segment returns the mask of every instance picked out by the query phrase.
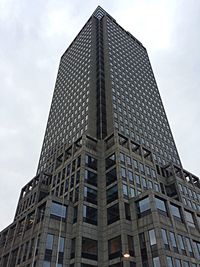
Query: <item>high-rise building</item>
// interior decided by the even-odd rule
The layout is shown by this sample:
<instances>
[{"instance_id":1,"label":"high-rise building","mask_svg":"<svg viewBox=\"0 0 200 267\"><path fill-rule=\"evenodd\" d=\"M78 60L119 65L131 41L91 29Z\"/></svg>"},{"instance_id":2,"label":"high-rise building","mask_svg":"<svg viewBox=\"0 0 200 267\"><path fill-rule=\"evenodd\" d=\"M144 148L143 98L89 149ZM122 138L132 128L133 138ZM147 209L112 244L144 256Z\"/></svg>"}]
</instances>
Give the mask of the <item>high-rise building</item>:
<instances>
[{"instance_id":1,"label":"high-rise building","mask_svg":"<svg viewBox=\"0 0 200 267\"><path fill-rule=\"evenodd\" d=\"M62 56L59 69L43 144L36 176L26 185L22 189L13 223L0 233L0 267L22 266L31 267L121 267L151 267L198 267L200 262L200 187L199 178L183 169L172 135L145 47L131 34L125 30L108 14L100 6L95 11L74 40Z\"/></svg>"}]
</instances>

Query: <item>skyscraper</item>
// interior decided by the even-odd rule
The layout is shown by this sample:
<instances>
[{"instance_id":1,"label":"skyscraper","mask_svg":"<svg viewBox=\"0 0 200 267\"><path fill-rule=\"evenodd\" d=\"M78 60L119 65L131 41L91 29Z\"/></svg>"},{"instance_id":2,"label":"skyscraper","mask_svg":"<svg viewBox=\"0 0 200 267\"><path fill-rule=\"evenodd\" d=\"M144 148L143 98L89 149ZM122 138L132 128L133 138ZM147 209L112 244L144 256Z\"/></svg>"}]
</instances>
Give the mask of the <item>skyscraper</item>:
<instances>
[{"instance_id":1,"label":"skyscraper","mask_svg":"<svg viewBox=\"0 0 200 267\"><path fill-rule=\"evenodd\" d=\"M61 58L51 107L36 176L22 189L13 223L0 233L0 266L7 267L19 266L54 267L89 267L152 266L157 267L170 266L198 267L200 262L200 192L199 178L183 169L172 135L145 47L133 36L125 30L107 13L101 7L97 8Z\"/></svg>"}]
</instances>

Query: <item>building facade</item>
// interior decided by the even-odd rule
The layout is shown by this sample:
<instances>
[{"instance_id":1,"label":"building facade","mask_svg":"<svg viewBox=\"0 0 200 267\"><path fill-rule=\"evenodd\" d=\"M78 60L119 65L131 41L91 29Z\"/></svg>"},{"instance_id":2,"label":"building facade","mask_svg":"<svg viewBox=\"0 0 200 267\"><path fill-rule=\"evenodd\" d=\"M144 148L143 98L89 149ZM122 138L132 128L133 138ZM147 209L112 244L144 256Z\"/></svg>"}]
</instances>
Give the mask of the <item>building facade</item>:
<instances>
[{"instance_id":1,"label":"building facade","mask_svg":"<svg viewBox=\"0 0 200 267\"><path fill-rule=\"evenodd\" d=\"M200 189L199 178L183 169L173 138L145 47L133 36L125 30L107 13L101 7L97 8L61 58L53 97L37 171L36 176L22 189L13 223L0 233L0 267L22 266L27 267L95 267L127 267L131 266L144 267L197 267L200 263Z\"/></svg>"}]
</instances>

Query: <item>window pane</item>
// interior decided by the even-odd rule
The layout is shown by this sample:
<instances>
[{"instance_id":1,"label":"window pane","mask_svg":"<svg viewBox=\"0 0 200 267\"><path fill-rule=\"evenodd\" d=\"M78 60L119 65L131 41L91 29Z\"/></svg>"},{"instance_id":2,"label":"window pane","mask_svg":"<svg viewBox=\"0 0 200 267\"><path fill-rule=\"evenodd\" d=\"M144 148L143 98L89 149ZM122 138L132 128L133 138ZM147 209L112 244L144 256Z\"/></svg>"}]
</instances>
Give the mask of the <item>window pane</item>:
<instances>
[{"instance_id":1,"label":"window pane","mask_svg":"<svg viewBox=\"0 0 200 267\"><path fill-rule=\"evenodd\" d=\"M118 189L117 185L116 185L112 187L107 190L107 203L109 203L117 199L118 199Z\"/></svg>"},{"instance_id":2,"label":"window pane","mask_svg":"<svg viewBox=\"0 0 200 267\"><path fill-rule=\"evenodd\" d=\"M113 169L106 173L106 184L107 186L116 181L117 181L117 179L116 168L113 168Z\"/></svg>"},{"instance_id":3,"label":"window pane","mask_svg":"<svg viewBox=\"0 0 200 267\"><path fill-rule=\"evenodd\" d=\"M185 210L186 221L187 223L190 227L194 227L195 229L195 225L192 213Z\"/></svg>"},{"instance_id":4,"label":"window pane","mask_svg":"<svg viewBox=\"0 0 200 267\"><path fill-rule=\"evenodd\" d=\"M182 219L180 211L180 207L179 207L175 205L170 203L170 208L171 212L175 219L178 219L182 221Z\"/></svg>"},{"instance_id":5,"label":"window pane","mask_svg":"<svg viewBox=\"0 0 200 267\"><path fill-rule=\"evenodd\" d=\"M47 234L46 245L46 249L52 250L53 246L53 243L54 235L50 234Z\"/></svg>"},{"instance_id":6,"label":"window pane","mask_svg":"<svg viewBox=\"0 0 200 267\"><path fill-rule=\"evenodd\" d=\"M161 229L162 236L163 242L165 246L165 249L169 249L169 244L166 230L165 229Z\"/></svg>"},{"instance_id":7,"label":"window pane","mask_svg":"<svg viewBox=\"0 0 200 267\"><path fill-rule=\"evenodd\" d=\"M86 166L95 170L97 169L97 160L91 156L90 155L86 155L85 158L85 162Z\"/></svg>"},{"instance_id":8,"label":"window pane","mask_svg":"<svg viewBox=\"0 0 200 267\"><path fill-rule=\"evenodd\" d=\"M153 260L153 267L160 267L160 262L159 257L154 257Z\"/></svg>"},{"instance_id":9,"label":"window pane","mask_svg":"<svg viewBox=\"0 0 200 267\"><path fill-rule=\"evenodd\" d=\"M138 215L143 216L146 214L148 214L150 211L150 206L149 197L147 197L137 202L138 211Z\"/></svg>"},{"instance_id":10,"label":"window pane","mask_svg":"<svg viewBox=\"0 0 200 267\"><path fill-rule=\"evenodd\" d=\"M110 259L120 256L121 250L121 237L119 236L116 237L108 241L108 249L109 259Z\"/></svg>"},{"instance_id":11,"label":"window pane","mask_svg":"<svg viewBox=\"0 0 200 267\"><path fill-rule=\"evenodd\" d=\"M43 267L50 267L51 266L49 261L44 261L43 263Z\"/></svg>"},{"instance_id":12,"label":"window pane","mask_svg":"<svg viewBox=\"0 0 200 267\"><path fill-rule=\"evenodd\" d=\"M51 211L51 215L58 217L65 218L66 216L67 207L58 203L54 202L52 202Z\"/></svg>"},{"instance_id":13,"label":"window pane","mask_svg":"<svg viewBox=\"0 0 200 267\"><path fill-rule=\"evenodd\" d=\"M97 204L97 190L93 189L89 187L86 187L85 185L84 190L84 200L91 203L96 204Z\"/></svg>"},{"instance_id":14,"label":"window pane","mask_svg":"<svg viewBox=\"0 0 200 267\"><path fill-rule=\"evenodd\" d=\"M152 246L156 244L156 240L155 231L156 230L152 229L148 231L149 233L150 245Z\"/></svg>"},{"instance_id":15,"label":"window pane","mask_svg":"<svg viewBox=\"0 0 200 267\"><path fill-rule=\"evenodd\" d=\"M83 221L91 224L97 225L97 209L95 208L84 205L83 206Z\"/></svg>"},{"instance_id":16,"label":"window pane","mask_svg":"<svg viewBox=\"0 0 200 267\"><path fill-rule=\"evenodd\" d=\"M64 247L65 239L66 238L60 237L59 242L59 252L64 252Z\"/></svg>"},{"instance_id":17,"label":"window pane","mask_svg":"<svg viewBox=\"0 0 200 267\"><path fill-rule=\"evenodd\" d=\"M107 209L107 223L110 224L118 220L119 220L119 205L118 203L112 206Z\"/></svg>"},{"instance_id":18,"label":"window pane","mask_svg":"<svg viewBox=\"0 0 200 267\"><path fill-rule=\"evenodd\" d=\"M167 214L166 205L165 206L165 201L159 198L155 197L156 206L159 211L162 211L162 213Z\"/></svg>"},{"instance_id":19,"label":"window pane","mask_svg":"<svg viewBox=\"0 0 200 267\"><path fill-rule=\"evenodd\" d=\"M97 260L97 252L98 250L97 245L97 241L95 240L83 237L82 240L82 257L92 259Z\"/></svg>"},{"instance_id":20,"label":"window pane","mask_svg":"<svg viewBox=\"0 0 200 267\"><path fill-rule=\"evenodd\" d=\"M167 267L173 267L174 266L172 260L172 258L171 257L167 257Z\"/></svg>"},{"instance_id":21,"label":"window pane","mask_svg":"<svg viewBox=\"0 0 200 267\"><path fill-rule=\"evenodd\" d=\"M85 181L89 184L96 186L97 186L97 174L88 170L85 170Z\"/></svg>"},{"instance_id":22,"label":"window pane","mask_svg":"<svg viewBox=\"0 0 200 267\"><path fill-rule=\"evenodd\" d=\"M175 259L176 267L181 267L181 260L177 259Z\"/></svg>"},{"instance_id":23,"label":"window pane","mask_svg":"<svg viewBox=\"0 0 200 267\"><path fill-rule=\"evenodd\" d=\"M111 166L115 165L116 161L115 154L114 154L110 155L110 156L106 158L106 169L110 168Z\"/></svg>"}]
</instances>

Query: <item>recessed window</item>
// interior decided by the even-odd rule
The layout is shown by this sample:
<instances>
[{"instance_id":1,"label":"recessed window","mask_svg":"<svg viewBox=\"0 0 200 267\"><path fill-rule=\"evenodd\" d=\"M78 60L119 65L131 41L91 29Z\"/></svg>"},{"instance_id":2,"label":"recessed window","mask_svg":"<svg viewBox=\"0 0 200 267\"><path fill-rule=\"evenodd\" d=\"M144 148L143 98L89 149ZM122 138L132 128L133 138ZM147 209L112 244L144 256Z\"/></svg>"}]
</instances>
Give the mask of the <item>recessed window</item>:
<instances>
[{"instance_id":1,"label":"recessed window","mask_svg":"<svg viewBox=\"0 0 200 267\"><path fill-rule=\"evenodd\" d=\"M84 190L84 200L91 203L96 204L97 204L97 190L93 189L94 188L86 187L85 185Z\"/></svg>"},{"instance_id":2,"label":"recessed window","mask_svg":"<svg viewBox=\"0 0 200 267\"><path fill-rule=\"evenodd\" d=\"M119 205L118 203L112 206L107 209L107 223L109 224L114 223L114 222L119 220L120 219L119 212Z\"/></svg>"},{"instance_id":3,"label":"recessed window","mask_svg":"<svg viewBox=\"0 0 200 267\"><path fill-rule=\"evenodd\" d=\"M181 235L178 235L179 248L181 249L182 254L186 255L186 250L183 238Z\"/></svg>"},{"instance_id":4,"label":"recessed window","mask_svg":"<svg viewBox=\"0 0 200 267\"><path fill-rule=\"evenodd\" d=\"M83 237L82 240L82 257L85 258L91 259L93 260L97 260L98 256L98 244L96 240L91 239Z\"/></svg>"},{"instance_id":5,"label":"recessed window","mask_svg":"<svg viewBox=\"0 0 200 267\"><path fill-rule=\"evenodd\" d=\"M154 257L153 260L153 267L160 267L160 261L159 257Z\"/></svg>"},{"instance_id":6,"label":"recessed window","mask_svg":"<svg viewBox=\"0 0 200 267\"><path fill-rule=\"evenodd\" d=\"M85 162L86 166L92 169L97 170L97 159L96 159L91 156L86 154L85 158Z\"/></svg>"},{"instance_id":7,"label":"recessed window","mask_svg":"<svg viewBox=\"0 0 200 267\"><path fill-rule=\"evenodd\" d=\"M112 259L120 256L121 250L121 237L119 236L116 237L108 241L108 253L109 259Z\"/></svg>"},{"instance_id":8,"label":"recessed window","mask_svg":"<svg viewBox=\"0 0 200 267\"><path fill-rule=\"evenodd\" d=\"M110 188L106 191L107 197L107 203L109 203L117 199L118 199L118 188L116 184L115 186L114 186Z\"/></svg>"},{"instance_id":9,"label":"recessed window","mask_svg":"<svg viewBox=\"0 0 200 267\"><path fill-rule=\"evenodd\" d=\"M159 212L160 213L164 215L167 215L167 211L165 201L163 199L156 197L155 196L155 201L157 209Z\"/></svg>"},{"instance_id":10,"label":"recessed window","mask_svg":"<svg viewBox=\"0 0 200 267\"><path fill-rule=\"evenodd\" d=\"M171 257L168 256L166 257L167 261L167 267L174 267L173 262Z\"/></svg>"},{"instance_id":11,"label":"recessed window","mask_svg":"<svg viewBox=\"0 0 200 267\"><path fill-rule=\"evenodd\" d=\"M46 249L51 250L52 250L53 246L54 235L50 234L47 234L46 245Z\"/></svg>"},{"instance_id":12,"label":"recessed window","mask_svg":"<svg viewBox=\"0 0 200 267\"><path fill-rule=\"evenodd\" d=\"M94 186L97 186L97 174L91 171L87 170L85 170L85 179L86 183L90 184Z\"/></svg>"},{"instance_id":13,"label":"recessed window","mask_svg":"<svg viewBox=\"0 0 200 267\"><path fill-rule=\"evenodd\" d=\"M52 202L50 215L52 216L50 217L59 218L66 218L67 207L66 206L56 202Z\"/></svg>"},{"instance_id":14,"label":"recessed window","mask_svg":"<svg viewBox=\"0 0 200 267\"><path fill-rule=\"evenodd\" d=\"M178 249L176 240L175 235L173 232L169 232L171 242L174 252L178 253Z\"/></svg>"},{"instance_id":15,"label":"recessed window","mask_svg":"<svg viewBox=\"0 0 200 267\"><path fill-rule=\"evenodd\" d=\"M175 205L171 203L170 202L170 207L171 213L175 220L178 220L182 222L182 218L180 210L180 207Z\"/></svg>"},{"instance_id":16,"label":"recessed window","mask_svg":"<svg viewBox=\"0 0 200 267\"><path fill-rule=\"evenodd\" d=\"M156 245L157 241L156 243L156 238L155 231L156 230L152 229L148 231L149 234L150 246L152 246Z\"/></svg>"},{"instance_id":17,"label":"recessed window","mask_svg":"<svg viewBox=\"0 0 200 267\"><path fill-rule=\"evenodd\" d=\"M195 228L195 222L194 224L193 214L190 212L185 210L184 212L185 212L186 221L189 226Z\"/></svg>"},{"instance_id":18,"label":"recessed window","mask_svg":"<svg viewBox=\"0 0 200 267\"><path fill-rule=\"evenodd\" d=\"M170 246L169 248L169 243L168 239L167 232L165 229L161 229L162 237L165 249L169 250Z\"/></svg>"},{"instance_id":19,"label":"recessed window","mask_svg":"<svg viewBox=\"0 0 200 267\"><path fill-rule=\"evenodd\" d=\"M117 181L117 179L116 168L111 169L109 172L106 173L106 184L107 186L113 183L113 182Z\"/></svg>"},{"instance_id":20,"label":"recessed window","mask_svg":"<svg viewBox=\"0 0 200 267\"><path fill-rule=\"evenodd\" d=\"M150 213L151 211L149 199L149 197L147 197L143 199L138 201L137 204L138 216L139 218L144 216Z\"/></svg>"},{"instance_id":21,"label":"recessed window","mask_svg":"<svg viewBox=\"0 0 200 267\"><path fill-rule=\"evenodd\" d=\"M95 208L84 205L83 206L83 221L90 224L97 225L97 209Z\"/></svg>"},{"instance_id":22,"label":"recessed window","mask_svg":"<svg viewBox=\"0 0 200 267\"><path fill-rule=\"evenodd\" d=\"M110 156L106 158L106 169L107 169L115 165L116 161L116 159L115 154L114 154L110 155Z\"/></svg>"}]
</instances>

